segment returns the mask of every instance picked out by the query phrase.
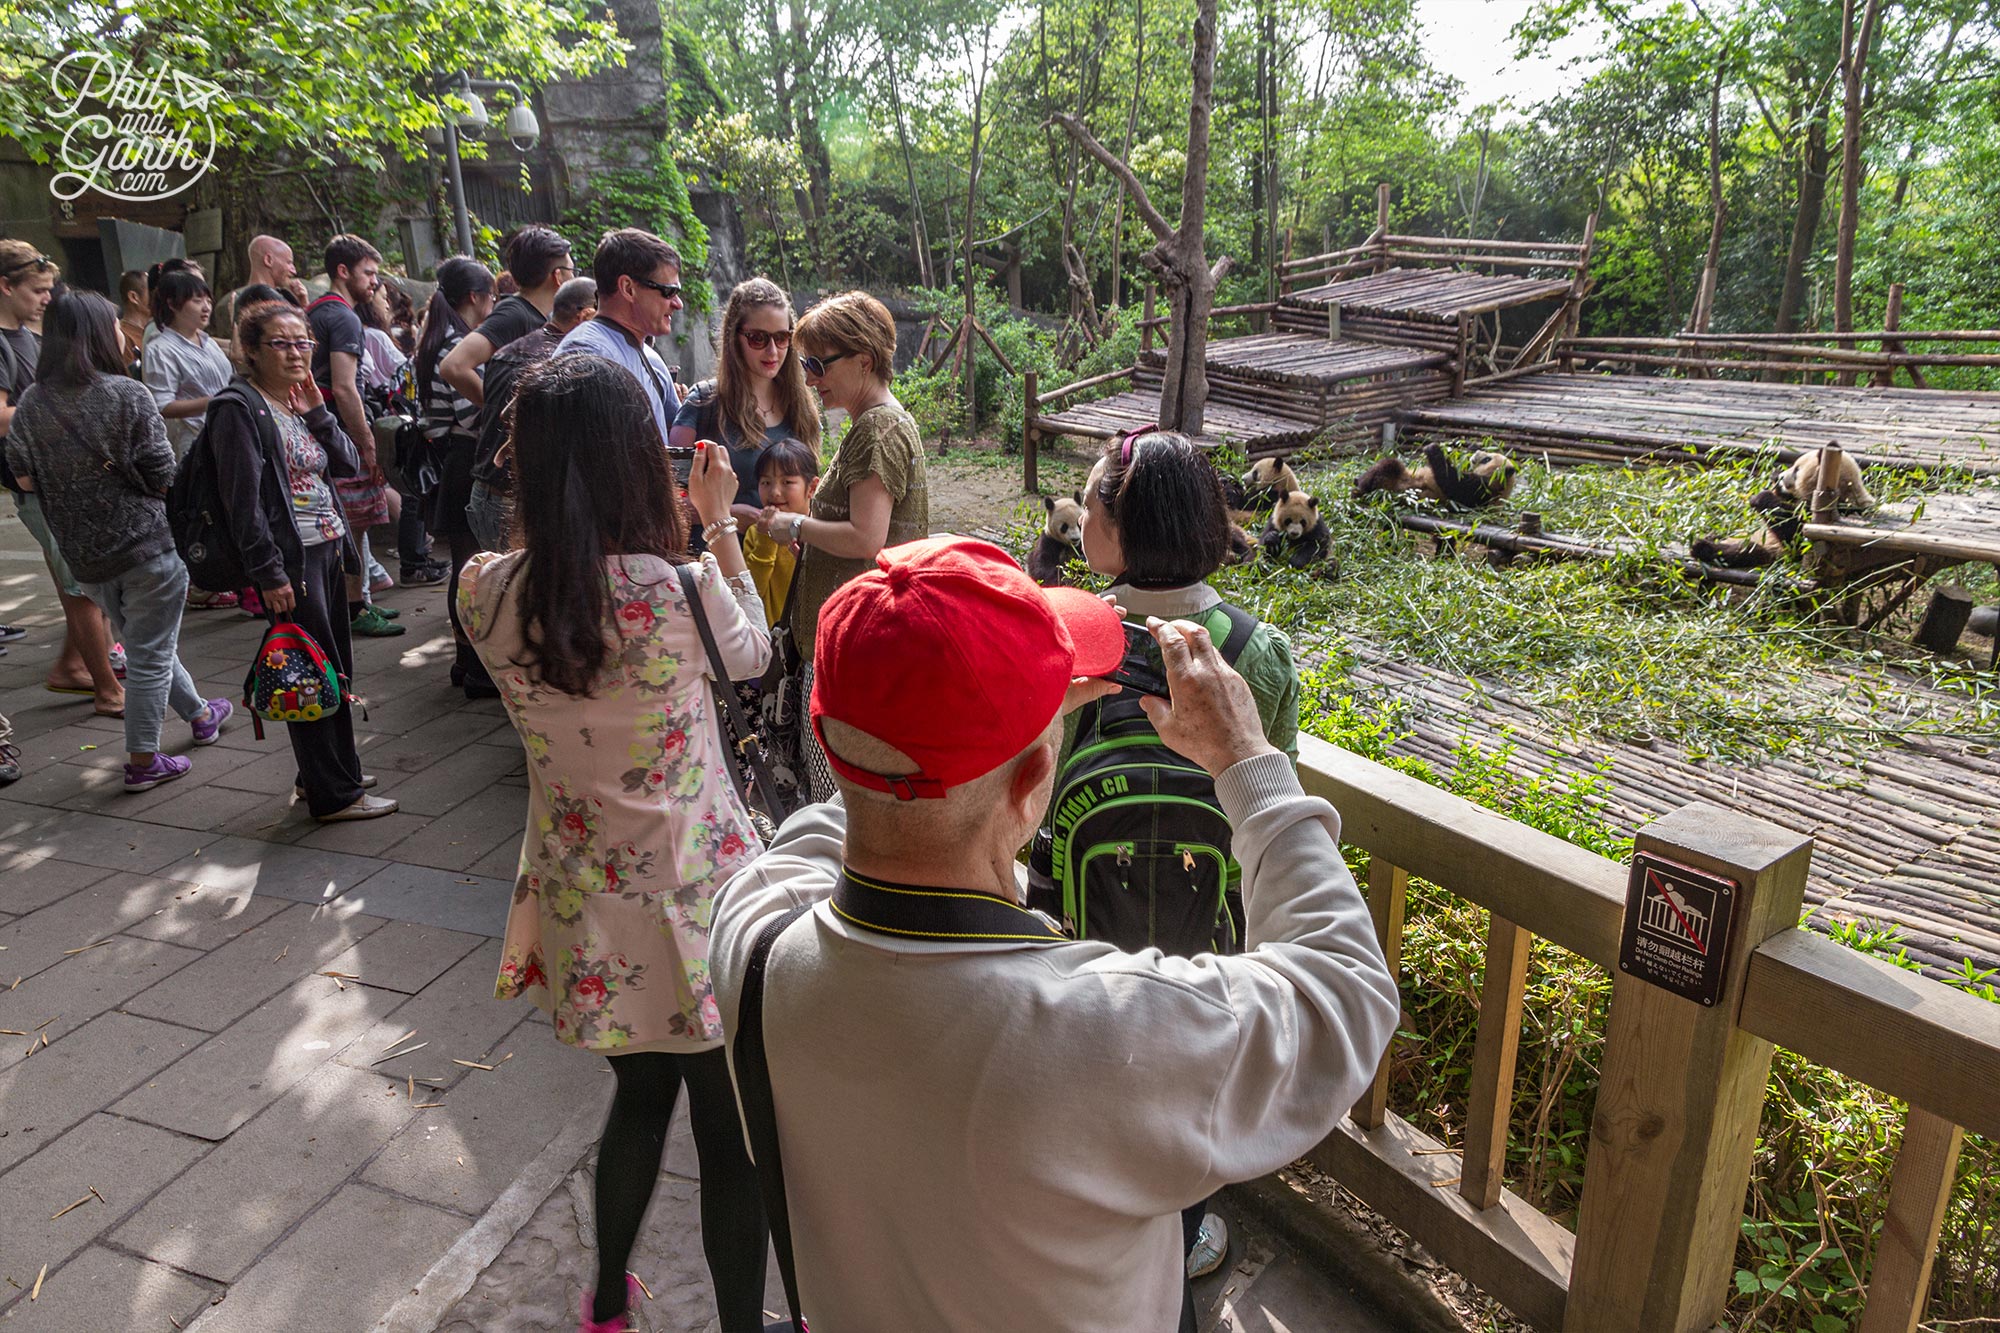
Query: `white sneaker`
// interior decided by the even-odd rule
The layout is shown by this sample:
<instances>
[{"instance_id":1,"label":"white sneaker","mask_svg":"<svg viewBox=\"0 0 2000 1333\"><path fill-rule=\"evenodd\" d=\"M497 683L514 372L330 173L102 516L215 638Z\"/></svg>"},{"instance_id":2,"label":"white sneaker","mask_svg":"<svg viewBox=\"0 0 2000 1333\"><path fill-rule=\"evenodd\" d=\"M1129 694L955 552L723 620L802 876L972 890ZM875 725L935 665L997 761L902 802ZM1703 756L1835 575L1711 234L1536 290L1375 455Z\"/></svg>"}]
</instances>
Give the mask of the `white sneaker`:
<instances>
[{"instance_id":1,"label":"white sneaker","mask_svg":"<svg viewBox=\"0 0 2000 1333\"><path fill-rule=\"evenodd\" d=\"M316 817L321 823L367 820L395 813L399 807L398 802L391 798L376 797L364 794L347 807L330 814Z\"/></svg>"},{"instance_id":2,"label":"white sneaker","mask_svg":"<svg viewBox=\"0 0 2000 1333\"><path fill-rule=\"evenodd\" d=\"M361 780L360 785L364 791L374 789L378 783L378 776L364 774ZM305 793L303 785L294 783L293 794L295 799L304 799Z\"/></svg>"},{"instance_id":3,"label":"white sneaker","mask_svg":"<svg viewBox=\"0 0 2000 1333\"><path fill-rule=\"evenodd\" d=\"M1227 1256L1229 1244L1229 1232L1225 1222L1218 1214L1208 1213L1204 1217L1195 1241L1186 1258L1186 1273L1190 1280L1202 1278L1221 1268Z\"/></svg>"}]
</instances>

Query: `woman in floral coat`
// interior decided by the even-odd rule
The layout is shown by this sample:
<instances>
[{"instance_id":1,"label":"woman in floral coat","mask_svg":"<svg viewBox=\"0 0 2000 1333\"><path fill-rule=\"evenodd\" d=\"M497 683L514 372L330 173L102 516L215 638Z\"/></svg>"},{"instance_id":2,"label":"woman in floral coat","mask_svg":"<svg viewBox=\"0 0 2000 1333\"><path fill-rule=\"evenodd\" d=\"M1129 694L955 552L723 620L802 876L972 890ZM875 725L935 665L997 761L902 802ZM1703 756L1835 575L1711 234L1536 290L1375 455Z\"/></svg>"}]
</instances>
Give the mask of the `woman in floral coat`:
<instances>
[{"instance_id":1,"label":"woman in floral coat","mask_svg":"<svg viewBox=\"0 0 2000 1333\"><path fill-rule=\"evenodd\" d=\"M678 1087L685 1082L700 1165L702 1233L724 1331L761 1329L767 1231L754 1171L745 1150L706 960L714 892L761 850L716 725L707 657L674 567L689 562L687 528L646 395L627 370L601 357L557 356L522 377L515 400L511 445L524 550L476 555L460 577L460 617L498 688L530 759L530 809L497 990L500 997L528 996L550 1012L559 1038L608 1055L617 1083L596 1172L599 1279L580 1316L583 1333L626 1329L634 1285L624 1270L655 1183ZM688 495L703 522L708 552L693 566L701 603L731 678L755 677L770 656L765 617L729 517L737 481L721 449L697 454Z\"/></svg>"}]
</instances>

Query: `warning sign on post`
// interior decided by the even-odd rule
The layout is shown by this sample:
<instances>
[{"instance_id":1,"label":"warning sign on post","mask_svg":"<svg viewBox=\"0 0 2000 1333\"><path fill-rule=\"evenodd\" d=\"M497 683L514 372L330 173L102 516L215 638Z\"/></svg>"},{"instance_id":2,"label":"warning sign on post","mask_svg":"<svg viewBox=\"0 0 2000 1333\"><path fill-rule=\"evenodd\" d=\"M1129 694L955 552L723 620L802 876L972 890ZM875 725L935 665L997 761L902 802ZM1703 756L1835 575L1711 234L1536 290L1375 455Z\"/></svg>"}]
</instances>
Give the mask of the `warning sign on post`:
<instances>
[{"instance_id":1,"label":"warning sign on post","mask_svg":"<svg viewBox=\"0 0 2000 1333\"><path fill-rule=\"evenodd\" d=\"M1643 853L1635 855L1628 888L1620 955L1620 970L1706 1006L1713 1006L1719 995L1737 884L1732 880Z\"/></svg>"}]
</instances>

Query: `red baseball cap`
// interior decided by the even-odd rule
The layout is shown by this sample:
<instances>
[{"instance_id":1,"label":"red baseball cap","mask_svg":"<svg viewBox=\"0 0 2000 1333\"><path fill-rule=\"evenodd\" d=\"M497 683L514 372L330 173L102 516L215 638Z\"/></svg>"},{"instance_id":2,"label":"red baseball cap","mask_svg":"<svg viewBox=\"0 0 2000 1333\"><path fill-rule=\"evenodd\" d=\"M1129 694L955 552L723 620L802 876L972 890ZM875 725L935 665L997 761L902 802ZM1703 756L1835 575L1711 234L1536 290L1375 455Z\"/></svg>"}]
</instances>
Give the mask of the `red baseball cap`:
<instances>
[{"instance_id":1,"label":"red baseball cap","mask_svg":"<svg viewBox=\"0 0 2000 1333\"><path fill-rule=\"evenodd\" d=\"M1125 633L1117 613L1103 600L1079 588L1038 586L1004 550L984 541L947 534L883 549L876 557L876 567L839 587L818 614L810 718L823 747L822 719L834 718L914 759L916 772L887 776L856 768L825 747L832 770L859 785L907 799L943 797L948 789L987 774L1021 753L1055 717L1071 679L1108 674L1124 659Z\"/></svg>"}]
</instances>

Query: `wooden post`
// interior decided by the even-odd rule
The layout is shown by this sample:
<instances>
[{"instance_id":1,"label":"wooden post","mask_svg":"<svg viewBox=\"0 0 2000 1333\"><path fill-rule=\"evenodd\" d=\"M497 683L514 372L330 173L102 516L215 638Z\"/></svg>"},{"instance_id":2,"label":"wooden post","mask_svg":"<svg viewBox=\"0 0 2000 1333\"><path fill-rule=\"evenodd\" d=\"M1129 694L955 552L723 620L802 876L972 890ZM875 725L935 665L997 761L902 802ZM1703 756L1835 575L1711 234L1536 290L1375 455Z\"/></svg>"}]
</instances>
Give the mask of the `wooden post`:
<instances>
[{"instance_id":1,"label":"wooden post","mask_svg":"<svg viewBox=\"0 0 2000 1333\"><path fill-rule=\"evenodd\" d=\"M1023 460L1023 477L1024 491L1030 495L1038 493L1038 430L1036 424L1038 412L1038 371L1029 370L1024 373Z\"/></svg>"},{"instance_id":2,"label":"wooden post","mask_svg":"<svg viewBox=\"0 0 2000 1333\"><path fill-rule=\"evenodd\" d=\"M1532 943L1531 933L1495 914L1489 920L1488 941L1462 1156L1460 1194L1475 1207L1483 1210L1494 1207L1501 1197L1527 971Z\"/></svg>"},{"instance_id":3,"label":"wooden post","mask_svg":"<svg viewBox=\"0 0 2000 1333\"><path fill-rule=\"evenodd\" d=\"M1457 321L1457 349L1452 368L1453 382L1452 392L1454 397L1464 394L1471 344L1471 315L1461 313Z\"/></svg>"},{"instance_id":4,"label":"wooden post","mask_svg":"<svg viewBox=\"0 0 2000 1333\"><path fill-rule=\"evenodd\" d=\"M1838 441L1830 441L1821 449L1817 488L1809 499L1810 512L1815 523L1835 523L1838 518L1838 480L1844 456Z\"/></svg>"},{"instance_id":5,"label":"wooden post","mask_svg":"<svg viewBox=\"0 0 2000 1333\"><path fill-rule=\"evenodd\" d=\"M1924 618L1914 638L1916 644L1934 653L1948 655L1955 653L1960 639L1972 614L1973 607L1971 595L1965 588L1955 585L1942 585L1935 588Z\"/></svg>"},{"instance_id":6,"label":"wooden post","mask_svg":"<svg viewBox=\"0 0 2000 1333\"><path fill-rule=\"evenodd\" d=\"M1330 302L1328 308L1328 338L1332 341L1338 341L1341 337L1341 305L1337 302Z\"/></svg>"},{"instance_id":7,"label":"wooden post","mask_svg":"<svg viewBox=\"0 0 2000 1333\"><path fill-rule=\"evenodd\" d=\"M1696 803L1661 818L1637 835L1635 849L1736 881L1731 927L1720 960L1723 974L1717 1003L1705 1007L1624 972L1616 973L1563 1327L1567 1333L1703 1333L1720 1319L1728 1293L1773 1045L1735 1026L1751 954L1762 942L1797 928L1812 840L1736 812Z\"/></svg>"},{"instance_id":8,"label":"wooden post","mask_svg":"<svg viewBox=\"0 0 2000 1333\"><path fill-rule=\"evenodd\" d=\"M1951 1194L1964 1131L1960 1126L1916 1107L1910 1107L1891 1179L1889 1203L1870 1273L1867 1300L1857 1333L1915 1333L1925 1308L1927 1291L1942 1222Z\"/></svg>"},{"instance_id":9,"label":"wooden post","mask_svg":"<svg viewBox=\"0 0 2000 1333\"><path fill-rule=\"evenodd\" d=\"M1155 318L1156 306L1156 285L1149 281L1145 284L1140 349L1142 353L1152 350L1154 329L1151 321Z\"/></svg>"},{"instance_id":10,"label":"wooden post","mask_svg":"<svg viewBox=\"0 0 2000 1333\"><path fill-rule=\"evenodd\" d=\"M1376 264L1376 272L1384 271L1391 265L1388 256L1389 244L1387 243L1391 186L1389 182L1379 182L1377 190L1377 226L1374 240L1380 251Z\"/></svg>"},{"instance_id":11,"label":"wooden post","mask_svg":"<svg viewBox=\"0 0 2000 1333\"><path fill-rule=\"evenodd\" d=\"M1390 864L1380 856L1371 856L1368 878L1368 904L1377 937L1392 977L1398 976L1403 932L1407 876L1404 870ZM1377 1129L1387 1121L1388 1084L1394 1042L1384 1053L1370 1088L1351 1110L1352 1119L1363 1129Z\"/></svg>"}]
</instances>

